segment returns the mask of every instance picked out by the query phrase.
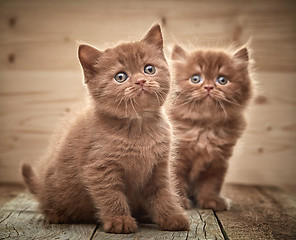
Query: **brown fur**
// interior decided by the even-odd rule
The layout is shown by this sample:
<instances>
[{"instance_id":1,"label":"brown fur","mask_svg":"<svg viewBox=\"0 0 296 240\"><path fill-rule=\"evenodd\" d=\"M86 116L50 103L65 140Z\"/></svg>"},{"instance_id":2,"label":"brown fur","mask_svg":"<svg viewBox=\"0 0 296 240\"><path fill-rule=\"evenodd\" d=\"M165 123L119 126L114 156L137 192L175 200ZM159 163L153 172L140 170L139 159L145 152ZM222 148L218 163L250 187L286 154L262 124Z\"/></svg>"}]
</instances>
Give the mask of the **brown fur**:
<instances>
[{"instance_id":1,"label":"brown fur","mask_svg":"<svg viewBox=\"0 0 296 240\"><path fill-rule=\"evenodd\" d=\"M173 63L174 79L176 86L176 90L174 102L170 111L177 140L176 161L173 168L177 178L178 186L182 200L183 207L189 208L193 205L190 199L197 203L200 208L209 208L215 210L226 210L229 206L227 201L219 195L228 166L228 160L232 154L233 148L246 126L243 112L250 98L252 90L248 69L249 58L247 48L243 48L231 54L221 50L198 50L188 54L184 49L179 46L175 46L172 56ZM230 81L225 85L219 85L216 81L217 76L224 76ZM195 84L189 80L194 74L199 74L202 78L202 82ZM209 97L207 88L211 88L210 93Z\"/></svg>"},{"instance_id":2,"label":"brown fur","mask_svg":"<svg viewBox=\"0 0 296 240\"><path fill-rule=\"evenodd\" d=\"M135 217L145 210L154 222L158 224L163 230L185 230L189 228L189 222L184 211L179 204L177 196L172 185L169 180L169 160L171 149L171 132L169 123L162 107L168 93L170 78L167 64L163 51L163 41L159 25L155 25L141 41L122 44L102 52L88 45L80 45L79 50L79 57L84 73L90 97L90 102L81 113L76 116L57 143L55 147L42 166L36 168L36 175L28 164L23 165L23 172L24 180L31 192L35 194L40 203L40 208L50 222L55 223L84 222L91 222L102 221L105 232L120 233L126 233L135 232L137 228ZM114 76L119 72L125 72L129 77L123 84L115 81ZM156 72L152 75L144 74L144 68L148 63L156 66ZM143 92L139 82L146 79Z\"/></svg>"}]
</instances>

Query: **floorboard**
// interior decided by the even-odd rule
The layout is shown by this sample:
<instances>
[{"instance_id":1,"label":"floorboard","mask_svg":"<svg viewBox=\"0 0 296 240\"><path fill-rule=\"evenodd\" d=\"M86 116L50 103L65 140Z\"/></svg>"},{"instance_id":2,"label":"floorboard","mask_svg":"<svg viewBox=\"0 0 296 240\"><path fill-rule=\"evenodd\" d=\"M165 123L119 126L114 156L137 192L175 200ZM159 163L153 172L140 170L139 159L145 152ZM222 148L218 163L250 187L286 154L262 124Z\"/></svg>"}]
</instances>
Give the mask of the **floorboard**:
<instances>
[{"instance_id":1,"label":"floorboard","mask_svg":"<svg viewBox=\"0 0 296 240\"><path fill-rule=\"evenodd\" d=\"M49 224L44 222L44 217L37 211L38 204L29 193L21 193L20 195L6 204L1 208L0 215L0 239L59 239L63 240L70 239L89 239L91 236L95 228L95 225L85 224Z\"/></svg>"},{"instance_id":2,"label":"floorboard","mask_svg":"<svg viewBox=\"0 0 296 240\"><path fill-rule=\"evenodd\" d=\"M7 202L16 197L20 192L24 191L24 186L20 184L16 184L0 183L0 208Z\"/></svg>"},{"instance_id":3,"label":"floorboard","mask_svg":"<svg viewBox=\"0 0 296 240\"><path fill-rule=\"evenodd\" d=\"M233 201L232 207L230 211L216 213L222 227L226 233L228 238L238 240L261 239L266 239L271 240L275 239L296 240L296 201L289 195L280 189L276 187L249 186L241 185L229 185L224 188L223 193Z\"/></svg>"},{"instance_id":4,"label":"floorboard","mask_svg":"<svg viewBox=\"0 0 296 240\"><path fill-rule=\"evenodd\" d=\"M296 200L293 190L285 191L277 187L234 185L226 185L223 190L223 194L233 201L231 210L224 212L219 212L215 213L210 210L192 209L186 212L189 214L191 223L189 231L184 231L176 232L159 230L155 224L140 224L137 232L133 234L111 234L103 232L101 226L92 224L49 224L45 222L43 217L38 210L38 204L33 197L20 186L4 185L0 185L0 230L0 239L81 239L104 240L110 239L119 240L129 240L152 239L165 240L214 239L222 240L225 239L241 240L248 239L266 239L270 240L277 239L296 239Z\"/></svg>"}]
</instances>

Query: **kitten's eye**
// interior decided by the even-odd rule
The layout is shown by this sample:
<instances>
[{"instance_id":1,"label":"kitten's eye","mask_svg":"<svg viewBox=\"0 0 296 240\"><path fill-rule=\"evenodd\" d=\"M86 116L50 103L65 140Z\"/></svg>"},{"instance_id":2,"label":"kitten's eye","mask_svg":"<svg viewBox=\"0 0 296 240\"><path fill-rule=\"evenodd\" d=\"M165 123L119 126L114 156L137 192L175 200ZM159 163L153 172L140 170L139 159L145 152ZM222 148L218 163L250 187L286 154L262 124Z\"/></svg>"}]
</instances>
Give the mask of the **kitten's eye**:
<instances>
[{"instance_id":1,"label":"kitten's eye","mask_svg":"<svg viewBox=\"0 0 296 240\"><path fill-rule=\"evenodd\" d=\"M202 80L201 76L199 75L193 75L190 79L192 83L196 84L201 82Z\"/></svg>"},{"instance_id":2,"label":"kitten's eye","mask_svg":"<svg viewBox=\"0 0 296 240\"><path fill-rule=\"evenodd\" d=\"M221 85L226 85L228 83L228 79L227 78L222 76L218 76L217 79L217 83Z\"/></svg>"},{"instance_id":3,"label":"kitten's eye","mask_svg":"<svg viewBox=\"0 0 296 240\"><path fill-rule=\"evenodd\" d=\"M126 73L122 72L117 73L114 77L114 78L117 82L122 83L127 80L128 77Z\"/></svg>"},{"instance_id":4,"label":"kitten's eye","mask_svg":"<svg viewBox=\"0 0 296 240\"><path fill-rule=\"evenodd\" d=\"M144 69L144 72L147 74L152 75L156 72L156 68L154 66L150 65L146 65Z\"/></svg>"}]
</instances>

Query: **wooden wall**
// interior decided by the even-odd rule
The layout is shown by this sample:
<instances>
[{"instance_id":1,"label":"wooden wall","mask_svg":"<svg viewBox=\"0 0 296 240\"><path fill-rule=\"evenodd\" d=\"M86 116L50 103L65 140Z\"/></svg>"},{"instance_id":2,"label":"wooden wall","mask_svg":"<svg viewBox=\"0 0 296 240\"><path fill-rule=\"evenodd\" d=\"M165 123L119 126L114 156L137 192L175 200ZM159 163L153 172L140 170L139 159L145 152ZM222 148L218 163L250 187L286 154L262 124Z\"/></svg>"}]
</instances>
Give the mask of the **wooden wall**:
<instances>
[{"instance_id":1,"label":"wooden wall","mask_svg":"<svg viewBox=\"0 0 296 240\"><path fill-rule=\"evenodd\" d=\"M296 185L296 108L296 9L294 1L282 0L255 0L243 1L219 0L195 0L152 0L148 1L140 0L68 1L0 0L0 182L20 182L19 163L23 161L36 161L45 152L49 139L61 116L72 110L72 106L79 102L85 92L82 82L82 76L77 58L77 39L104 48L121 40L138 39L156 21L160 21L163 27L166 45L178 40L178 42L215 45L242 44L252 38L259 88L258 95L249 111L249 126L240 142L232 159L227 181L234 182L257 184Z\"/></svg>"}]
</instances>

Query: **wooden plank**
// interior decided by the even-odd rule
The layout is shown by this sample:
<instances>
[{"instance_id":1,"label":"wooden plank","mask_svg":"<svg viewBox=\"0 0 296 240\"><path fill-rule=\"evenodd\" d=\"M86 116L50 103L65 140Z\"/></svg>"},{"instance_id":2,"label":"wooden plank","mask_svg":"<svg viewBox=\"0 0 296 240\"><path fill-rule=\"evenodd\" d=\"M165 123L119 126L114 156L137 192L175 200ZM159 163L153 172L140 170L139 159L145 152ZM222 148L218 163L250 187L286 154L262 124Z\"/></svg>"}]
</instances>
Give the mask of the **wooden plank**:
<instances>
[{"instance_id":1,"label":"wooden plank","mask_svg":"<svg viewBox=\"0 0 296 240\"><path fill-rule=\"evenodd\" d=\"M117 240L122 240L120 239L129 240L142 240L151 239L163 240L168 239L181 240L198 239L202 240L207 239L215 239L220 240L224 239L213 211L209 210L203 210L194 209L187 211L187 212L190 217L190 231L179 231L175 232L167 231L162 231L158 229L156 225L152 224L140 224L139 229L137 233L127 235L119 234L112 234L112 239ZM93 238L93 239L104 240L110 239L110 234L103 232L102 228L98 228Z\"/></svg>"},{"instance_id":2,"label":"wooden plank","mask_svg":"<svg viewBox=\"0 0 296 240\"><path fill-rule=\"evenodd\" d=\"M51 135L57 127L63 116L70 114L72 108L76 108L79 101L83 105L83 99L86 93L82 81L82 76L81 72L23 72L0 72L0 83L3 84L0 93L0 182L20 182L19 166L21 161L33 162L39 159L45 154ZM65 91L65 90L71 86L71 91ZM21 83L18 79L22 79Z\"/></svg>"},{"instance_id":3,"label":"wooden plank","mask_svg":"<svg viewBox=\"0 0 296 240\"><path fill-rule=\"evenodd\" d=\"M227 238L238 240L261 239L267 239L271 240L276 239L296 239L296 233L295 229L296 223L296 201L281 190L275 187L262 187L238 185L226 185L223 191L224 195L225 195L233 200L233 205L230 211L216 213L222 227L227 234Z\"/></svg>"},{"instance_id":4,"label":"wooden plank","mask_svg":"<svg viewBox=\"0 0 296 240\"><path fill-rule=\"evenodd\" d=\"M141 224L137 232L132 234L115 234L105 233L100 226L99 228L98 228L92 239L97 240L110 240L108 239L117 240L152 240L156 239L159 240L170 240L174 239L181 240L185 240L187 237L187 231L174 232L164 231L159 230L156 225L152 224Z\"/></svg>"},{"instance_id":5,"label":"wooden plank","mask_svg":"<svg viewBox=\"0 0 296 240\"><path fill-rule=\"evenodd\" d=\"M16 197L20 192L24 191L24 186L19 184L18 184L0 183L0 208L7 202Z\"/></svg>"},{"instance_id":6,"label":"wooden plank","mask_svg":"<svg viewBox=\"0 0 296 240\"><path fill-rule=\"evenodd\" d=\"M261 97L257 103L251 107L249 126L242 140L243 146L237 146L230 166L230 170L227 178L228 182L272 184L296 184L294 157L296 153L295 143L296 124L295 82L296 62L296 33L295 29L296 15L296 5L293 0L272 0L268 2L255 0L243 1L222 0L196 1L187 0L181 1L151 0L148 6L146 1L131 0L127 2L118 0L104 1L89 0L82 2L78 0L67 2L57 1L16 0L12 1L0 1L0 70L0 182L21 182L18 171L20 161L33 162L41 157L46 150L49 138L59 121L61 115L65 115L74 104L78 103L83 93L80 67L77 58L77 40L83 40L103 48L112 46L120 40L137 39L157 20L162 21L166 44L170 44L176 41L195 44L195 46L214 45L242 44L252 37ZM125 16L122 22L121 16Z\"/></svg>"},{"instance_id":7,"label":"wooden plank","mask_svg":"<svg viewBox=\"0 0 296 240\"><path fill-rule=\"evenodd\" d=\"M211 210L197 209L194 209L187 211L191 219L190 231L189 231L188 235L188 239L215 239L220 240L224 239L223 235L218 224L217 220L215 216Z\"/></svg>"},{"instance_id":8,"label":"wooden plank","mask_svg":"<svg viewBox=\"0 0 296 240\"><path fill-rule=\"evenodd\" d=\"M188 211L191 220L190 231L172 232L158 230L157 226L153 224L141 224L138 232L134 234L112 234L104 233L101 227L95 228L95 225L89 224L46 224L43 220L43 216L37 211L37 203L29 193L22 193L18 197L7 203L0 210L0 239L33 239L33 237L40 239L98 239L102 240L109 239L121 240L140 239L172 239L176 240L195 239L233 239L237 240L248 239L270 239L268 240L280 239L291 240L296 238L296 200L294 196L276 187L249 186L243 185L226 185L223 190L223 194L232 199L233 203L231 210L224 212L220 212L214 213L209 210L203 210L193 209ZM13 187L8 185L6 188L9 193ZM220 229L220 225L223 230L223 235ZM219 219L217 223L216 215Z\"/></svg>"},{"instance_id":9,"label":"wooden plank","mask_svg":"<svg viewBox=\"0 0 296 240\"><path fill-rule=\"evenodd\" d=\"M29 0L25 2L21 1L0 1L0 29L1 33L0 40L0 69L23 70L56 70L77 69L76 40L81 40L104 47L111 42L114 43L142 33L154 22L161 19L166 33L165 41L170 44L175 40L182 42L198 42L197 46L220 43L229 44L234 43L244 44L251 36L254 42L254 49L257 65L261 70L278 71L295 71L295 58L296 48L294 43L296 39L295 30L295 3L290 0L279 1L275 0L270 0L268 5L263 1L250 0L246 2L228 0L218 1L178 1L152 0L148 7L145 1L131 0L127 3L119 0L107 1L74 1L62 3L56 0L49 2L44 1ZM119 21L119 16L124 16L124 21Z\"/></svg>"},{"instance_id":10,"label":"wooden plank","mask_svg":"<svg viewBox=\"0 0 296 240\"><path fill-rule=\"evenodd\" d=\"M45 223L43 217L37 210L37 203L32 197L32 196L26 193L22 193L16 198L6 204L1 208L0 213L0 239L69 239L89 239L91 236L95 228L95 225L89 224L51 224Z\"/></svg>"},{"instance_id":11,"label":"wooden plank","mask_svg":"<svg viewBox=\"0 0 296 240\"><path fill-rule=\"evenodd\" d=\"M295 146L296 138L296 104L295 97L296 81L292 80L296 78L295 74L278 74L267 72L261 72L256 74L257 86L256 95L247 112L248 121L248 125L243 137L239 140L239 144L235 148L233 157L230 160L230 167L227 178L228 182L271 185L296 185L296 180L295 176L296 168L295 160L296 150Z\"/></svg>"},{"instance_id":12,"label":"wooden plank","mask_svg":"<svg viewBox=\"0 0 296 240\"><path fill-rule=\"evenodd\" d=\"M296 185L283 185L285 186L281 186L280 188L296 201Z\"/></svg>"},{"instance_id":13,"label":"wooden plank","mask_svg":"<svg viewBox=\"0 0 296 240\"><path fill-rule=\"evenodd\" d=\"M272 229L272 233L275 239L296 239L296 198L292 196L292 194L285 192L280 189L276 187L264 187L260 186L258 188L261 194L267 198L271 201L274 207L267 213L274 227Z\"/></svg>"},{"instance_id":14,"label":"wooden plank","mask_svg":"<svg viewBox=\"0 0 296 240\"><path fill-rule=\"evenodd\" d=\"M63 71L44 72L26 71L2 71L0 75L0 85L5 88L0 88L0 181L11 182L20 182L19 166L21 161L33 162L41 158L47 148L50 137L63 116L67 115L82 98L86 92L81 80L82 76L81 72ZM281 74L277 73L262 72L257 74L260 98L253 103L248 112L249 116L248 127L239 145L236 146L234 155L230 161L230 168L227 178L227 182L274 184L272 185L296 184L295 174L296 170L294 159L296 152L294 145L296 133L296 106L294 90L296 86L296 74L292 73ZM19 84L18 79L23 79Z\"/></svg>"},{"instance_id":15,"label":"wooden plank","mask_svg":"<svg viewBox=\"0 0 296 240\"><path fill-rule=\"evenodd\" d=\"M216 239L220 240L224 239L214 214L211 210L199 210L195 209L188 211L191 220L190 231L178 231L174 232L168 231L160 231L155 224L140 224L137 233L131 234L111 234L103 232L102 227L95 228L95 225L89 224L48 224L44 222L43 217L37 210L38 203L34 200L30 194L26 193L22 193L16 198L4 205L0 210L0 239L13 239L17 238L28 239L32 237L39 239L52 239L56 238L63 239L90 239L98 239L102 240L107 239L121 240L138 239L157 239L161 240L168 239L180 240L191 239Z\"/></svg>"}]
</instances>

